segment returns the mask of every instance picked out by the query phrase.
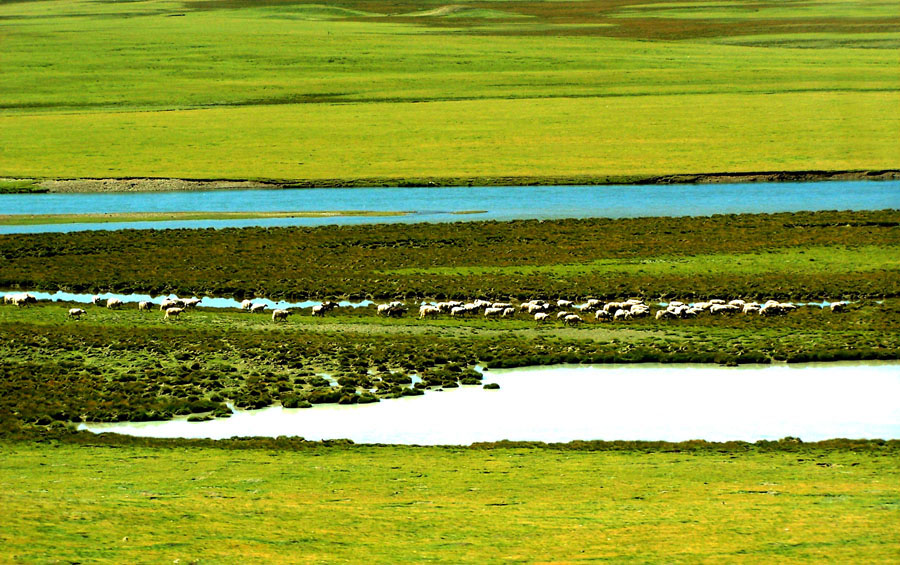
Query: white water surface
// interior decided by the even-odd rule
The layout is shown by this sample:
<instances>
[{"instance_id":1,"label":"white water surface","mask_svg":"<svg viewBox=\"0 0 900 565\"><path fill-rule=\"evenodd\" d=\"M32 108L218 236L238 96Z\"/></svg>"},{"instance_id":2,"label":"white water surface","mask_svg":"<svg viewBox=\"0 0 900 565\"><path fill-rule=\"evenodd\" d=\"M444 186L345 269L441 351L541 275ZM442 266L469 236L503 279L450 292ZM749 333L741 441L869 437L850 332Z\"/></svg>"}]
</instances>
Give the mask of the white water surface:
<instances>
[{"instance_id":1,"label":"white water surface","mask_svg":"<svg viewBox=\"0 0 900 565\"><path fill-rule=\"evenodd\" d=\"M427 392L424 396L385 400L376 404L348 406L318 405L308 409L285 409L279 406L251 411L236 411L231 418L202 422L173 421L82 425L82 429L142 436L220 439L239 436L299 436L311 440L347 438L356 442L431 445L459 445L507 439L558 442L577 440L652 440L683 441L693 439L712 441L778 439L789 435L811 441L835 438L900 439L900 362L843 362L788 365L755 365L732 368L709 365L679 365L655 364L539 367L485 371L485 383L499 383L501 390L483 390L479 385Z\"/></svg>"}]
</instances>

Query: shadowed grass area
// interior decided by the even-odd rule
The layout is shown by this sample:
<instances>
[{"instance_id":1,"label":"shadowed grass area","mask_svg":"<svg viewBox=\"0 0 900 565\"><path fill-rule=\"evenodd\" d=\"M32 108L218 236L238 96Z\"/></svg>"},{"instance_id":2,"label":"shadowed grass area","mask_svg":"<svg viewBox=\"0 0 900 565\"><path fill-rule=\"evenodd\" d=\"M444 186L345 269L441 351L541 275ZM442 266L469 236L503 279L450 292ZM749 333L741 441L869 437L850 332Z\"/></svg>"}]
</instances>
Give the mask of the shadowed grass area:
<instances>
[{"instance_id":1,"label":"shadowed grass area","mask_svg":"<svg viewBox=\"0 0 900 565\"><path fill-rule=\"evenodd\" d=\"M559 562L600 560L760 562L893 561L898 543L900 482L895 452L875 445L860 451L796 445L773 451L745 446L694 451L688 446L672 446L674 453L645 450L601 452L519 448L469 449L388 447L312 447L295 451L257 449L233 451L198 447L101 446L98 440L89 446L10 443L0 444L0 500L6 515L0 526L7 558L31 562L53 558L73 561L148 562L232 562L236 556L274 563L357 561L362 553L373 564L436 561L485 563L512 560Z\"/></svg>"}]
</instances>

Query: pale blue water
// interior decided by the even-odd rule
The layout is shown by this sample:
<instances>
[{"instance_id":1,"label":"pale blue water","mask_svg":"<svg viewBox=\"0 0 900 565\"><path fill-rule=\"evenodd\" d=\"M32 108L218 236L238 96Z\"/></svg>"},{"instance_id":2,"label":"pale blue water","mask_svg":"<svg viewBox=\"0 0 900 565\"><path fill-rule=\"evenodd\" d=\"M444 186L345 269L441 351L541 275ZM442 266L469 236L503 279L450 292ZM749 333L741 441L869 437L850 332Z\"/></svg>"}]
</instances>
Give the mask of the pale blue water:
<instances>
[{"instance_id":1,"label":"pale blue water","mask_svg":"<svg viewBox=\"0 0 900 565\"><path fill-rule=\"evenodd\" d=\"M90 303L94 295L81 293L72 293L60 291L50 293L49 292L17 290L9 292L29 292L39 301L55 301L81 303L86 304ZM97 295L104 303L110 298L116 298L125 303L134 303L146 301L159 305L164 298L177 298L174 294L158 296L137 293L131 294L101 293ZM321 304L321 301L304 301L300 302L276 301L265 298L253 298L252 302L265 304L268 309L309 308ZM201 298L200 306L216 308L240 308L240 301L230 298L213 297L207 296L197 297L181 296L181 298ZM337 304L342 307L364 307L374 303L368 299L360 302L341 301Z\"/></svg>"},{"instance_id":2,"label":"pale blue water","mask_svg":"<svg viewBox=\"0 0 900 565\"><path fill-rule=\"evenodd\" d=\"M758 183L699 185L559 186L513 187L306 189L131 193L0 195L0 214L47 214L200 211L413 211L409 216L380 217L283 218L248 220L216 220L20 226L0 226L0 233L63 232L89 230L297 226L344 224L397 223L605 217L614 218L649 216L694 216L737 213L769 213L808 210L873 210L900 207L900 181L830 181L803 183ZM453 213L480 209L484 213L459 215Z\"/></svg>"}]
</instances>

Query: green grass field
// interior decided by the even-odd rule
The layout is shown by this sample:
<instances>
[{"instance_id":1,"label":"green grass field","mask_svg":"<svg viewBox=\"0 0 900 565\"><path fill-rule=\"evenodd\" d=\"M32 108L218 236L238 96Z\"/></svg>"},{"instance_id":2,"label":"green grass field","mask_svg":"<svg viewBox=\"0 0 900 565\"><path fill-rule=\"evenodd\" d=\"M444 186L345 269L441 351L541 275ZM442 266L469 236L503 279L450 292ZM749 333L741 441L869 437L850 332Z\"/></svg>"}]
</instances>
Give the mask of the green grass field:
<instances>
[{"instance_id":1,"label":"green grass field","mask_svg":"<svg viewBox=\"0 0 900 565\"><path fill-rule=\"evenodd\" d=\"M298 179L358 179L543 178L608 178L679 173L799 170L866 170L900 168L900 68L896 64L900 19L894 1L735 2L731 4L680 1L662 4L605 0L550 2L381 3L368 0L343 0L320 5L289 1L256 3L237 0L112 2L82 1L0 2L0 35L4 48L4 78L0 87L0 175L27 177L156 177Z\"/></svg>"},{"instance_id":2,"label":"green grass field","mask_svg":"<svg viewBox=\"0 0 900 565\"><path fill-rule=\"evenodd\" d=\"M233 563L238 556L245 561L295 563L300 562L447 563L628 561L647 562L895 562L900 556L900 473L895 449L876 446L858 451L796 445L775 449L668 447L668 452L635 450L601 452L518 448L470 449L386 447L316 447L294 451L259 449L230 450L195 447L148 448L139 446L0 443L0 489L2 558L11 562Z\"/></svg>"}]
</instances>

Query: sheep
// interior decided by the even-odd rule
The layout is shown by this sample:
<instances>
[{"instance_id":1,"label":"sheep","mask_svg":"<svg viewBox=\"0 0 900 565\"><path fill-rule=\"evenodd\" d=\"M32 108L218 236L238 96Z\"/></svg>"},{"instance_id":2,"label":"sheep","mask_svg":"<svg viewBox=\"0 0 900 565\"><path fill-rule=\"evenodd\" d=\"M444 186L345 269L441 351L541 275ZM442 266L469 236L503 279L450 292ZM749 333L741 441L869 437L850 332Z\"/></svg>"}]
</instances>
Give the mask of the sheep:
<instances>
[{"instance_id":1,"label":"sheep","mask_svg":"<svg viewBox=\"0 0 900 565\"><path fill-rule=\"evenodd\" d=\"M512 307L512 304L508 303L500 302L496 302L491 305L492 308L495 308L504 309Z\"/></svg>"},{"instance_id":2,"label":"sheep","mask_svg":"<svg viewBox=\"0 0 900 565\"><path fill-rule=\"evenodd\" d=\"M556 304L558 308L568 308L573 307L574 303L573 301L569 300L559 299Z\"/></svg>"},{"instance_id":3,"label":"sheep","mask_svg":"<svg viewBox=\"0 0 900 565\"><path fill-rule=\"evenodd\" d=\"M498 317L502 316L504 309L502 308L497 308L491 307L485 309L484 314L485 317Z\"/></svg>"},{"instance_id":4,"label":"sheep","mask_svg":"<svg viewBox=\"0 0 900 565\"><path fill-rule=\"evenodd\" d=\"M501 316L505 318L509 318L514 317L516 312L515 308L511 307L508 307L503 309Z\"/></svg>"},{"instance_id":5,"label":"sheep","mask_svg":"<svg viewBox=\"0 0 900 565\"><path fill-rule=\"evenodd\" d=\"M120 299L112 297L108 299L106 303L106 309L117 309L121 307L123 303Z\"/></svg>"},{"instance_id":6,"label":"sheep","mask_svg":"<svg viewBox=\"0 0 900 565\"><path fill-rule=\"evenodd\" d=\"M32 295L25 293L19 293L11 296L10 300L12 304L18 307L24 307L31 303L37 303L36 298Z\"/></svg>"},{"instance_id":7,"label":"sheep","mask_svg":"<svg viewBox=\"0 0 900 565\"><path fill-rule=\"evenodd\" d=\"M72 308L68 310L68 316L69 318L78 319L83 315L85 314L85 310L84 310L80 308Z\"/></svg>"},{"instance_id":8,"label":"sheep","mask_svg":"<svg viewBox=\"0 0 900 565\"><path fill-rule=\"evenodd\" d=\"M624 309L620 308L615 311L615 313L613 316L613 320L618 320L622 319L627 320L631 318L631 312Z\"/></svg>"},{"instance_id":9,"label":"sheep","mask_svg":"<svg viewBox=\"0 0 900 565\"><path fill-rule=\"evenodd\" d=\"M673 310L658 310L655 315L655 319L658 320L677 317Z\"/></svg>"},{"instance_id":10,"label":"sheep","mask_svg":"<svg viewBox=\"0 0 900 565\"><path fill-rule=\"evenodd\" d=\"M164 319L168 320L169 319L173 319L178 317L184 310L183 308L173 307L169 307L171 308L166 309Z\"/></svg>"},{"instance_id":11,"label":"sheep","mask_svg":"<svg viewBox=\"0 0 900 565\"><path fill-rule=\"evenodd\" d=\"M612 315L610 312L600 309L598 309L595 313L595 319L599 321L600 320L608 320L612 319Z\"/></svg>"},{"instance_id":12,"label":"sheep","mask_svg":"<svg viewBox=\"0 0 900 565\"><path fill-rule=\"evenodd\" d=\"M167 298L162 300L159 310L164 311L170 308L179 308L181 305L181 301L177 299L171 299Z\"/></svg>"},{"instance_id":13,"label":"sheep","mask_svg":"<svg viewBox=\"0 0 900 565\"><path fill-rule=\"evenodd\" d=\"M743 305L742 309L742 313L746 314L757 313L759 312L760 306L758 303L752 302L748 302Z\"/></svg>"},{"instance_id":14,"label":"sheep","mask_svg":"<svg viewBox=\"0 0 900 565\"><path fill-rule=\"evenodd\" d=\"M747 303L743 300L739 299L735 299L730 301L726 304L733 306L735 306L739 308L743 308L743 306Z\"/></svg>"},{"instance_id":15,"label":"sheep","mask_svg":"<svg viewBox=\"0 0 900 565\"><path fill-rule=\"evenodd\" d=\"M261 303L255 303L251 306L250 311L252 313L263 313L267 306L265 304Z\"/></svg>"},{"instance_id":16,"label":"sheep","mask_svg":"<svg viewBox=\"0 0 900 565\"><path fill-rule=\"evenodd\" d=\"M711 299L708 301L710 305L725 305L727 301L720 299Z\"/></svg>"},{"instance_id":17,"label":"sheep","mask_svg":"<svg viewBox=\"0 0 900 565\"><path fill-rule=\"evenodd\" d=\"M534 320L537 322L541 322L545 321L549 318L549 314L548 314L544 312L541 312L534 314Z\"/></svg>"},{"instance_id":18,"label":"sheep","mask_svg":"<svg viewBox=\"0 0 900 565\"><path fill-rule=\"evenodd\" d=\"M151 302L147 301L140 301L138 304L138 310L141 311L150 311L152 306Z\"/></svg>"},{"instance_id":19,"label":"sheep","mask_svg":"<svg viewBox=\"0 0 900 565\"><path fill-rule=\"evenodd\" d=\"M252 307L253 303L252 301L248 299L243 299L240 304L240 308L243 310L248 310Z\"/></svg>"},{"instance_id":20,"label":"sheep","mask_svg":"<svg viewBox=\"0 0 900 565\"><path fill-rule=\"evenodd\" d=\"M15 295L13 294L5 294L3 298L3 300L4 304L12 304Z\"/></svg>"},{"instance_id":21,"label":"sheep","mask_svg":"<svg viewBox=\"0 0 900 565\"><path fill-rule=\"evenodd\" d=\"M407 311L405 306L402 302L396 301L377 305L377 314L380 315L390 317L400 317Z\"/></svg>"},{"instance_id":22,"label":"sheep","mask_svg":"<svg viewBox=\"0 0 900 565\"><path fill-rule=\"evenodd\" d=\"M836 313L844 312L846 307L846 302L841 301L839 302L835 302L830 304L829 308L830 308L831 312Z\"/></svg>"},{"instance_id":23,"label":"sheep","mask_svg":"<svg viewBox=\"0 0 900 565\"><path fill-rule=\"evenodd\" d=\"M564 318L564 323L568 325L577 325L583 322L582 318L579 316L574 314L570 314Z\"/></svg>"},{"instance_id":24,"label":"sheep","mask_svg":"<svg viewBox=\"0 0 900 565\"><path fill-rule=\"evenodd\" d=\"M465 316L468 312L466 308L462 306L458 306L460 307L455 307L451 309L450 313L451 317L460 317Z\"/></svg>"},{"instance_id":25,"label":"sheep","mask_svg":"<svg viewBox=\"0 0 900 565\"><path fill-rule=\"evenodd\" d=\"M419 311L419 318L424 319L427 317L436 317L440 314L441 310L437 306L426 304L421 304Z\"/></svg>"},{"instance_id":26,"label":"sheep","mask_svg":"<svg viewBox=\"0 0 900 565\"><path fill-rule=\"evenodd\" d=\"M272 318L273 322L284 321L286 320L288 316L292 315L292 312L282 309L275 309L272 313Z\"/></svg>"},{"instance_id":27,"label":"sheep","mask_svg":"<svg viewBox=\"0 0 900 565\"><path fill-rule=\"evenodd\" d=\"M325 313L327 312L327 308L326 308L321 304L312 307L312 316L320 317L324 317Z\"/></svg>"},{"instance_id":28,"label":"sheep","mask_svg":"<svg viewBox=\"0 0 900 565\"><path fill-rule=\"evenodd\" d=\"M186 299L181 299L184 308L193 308L201 303L201 298L190 298Z\"/></svg>"},{"instance_id":29,"label":"sheep","mask_svg":"<svg viewBox=\"0 0 900 565\"><path fill-rule=\"evenodd\" d=\"M712 304L710 308L710 314L731 313L736 312L742 310L738 306L726 304Z\"/></svg>"},{"instance_id":30,"label":"sheep","mask_svg":"<svg viewBox=\"0 0 900 565\"><path fill-rule=\"evenodd\" d=\"M101 302L101 297L98 295L93 295L91 298L90 303L95 306L99 306Z\"/></svg>"},{"instance_id":31,"label":"sheep","mask_svg":"<svg viewBox=\"0 0 900 565\"><path fill-rule=\"evenodd\" d=\"M566 316L571 315L571 312L565 311L559 311L556 316L557 320L560 320L565 318Z\"/></svg>"}]
</instances>

